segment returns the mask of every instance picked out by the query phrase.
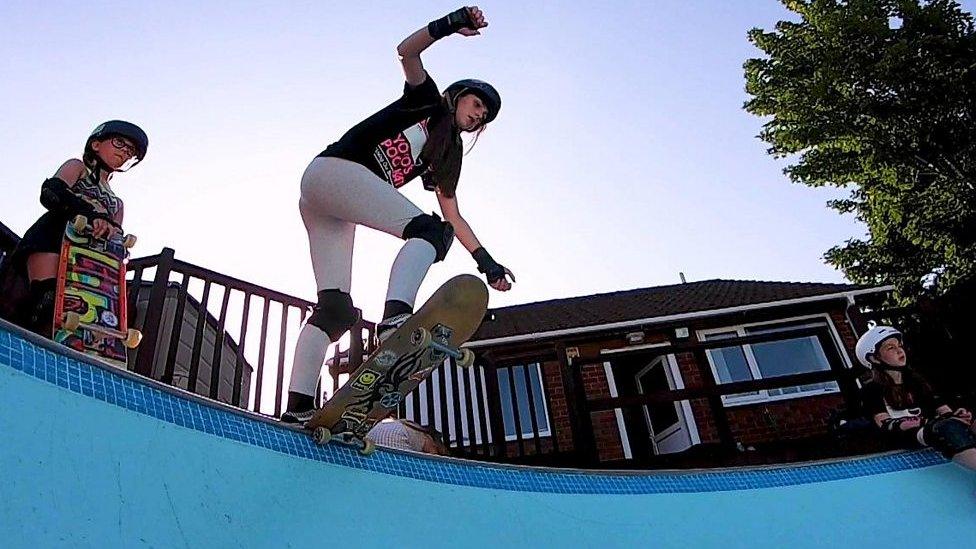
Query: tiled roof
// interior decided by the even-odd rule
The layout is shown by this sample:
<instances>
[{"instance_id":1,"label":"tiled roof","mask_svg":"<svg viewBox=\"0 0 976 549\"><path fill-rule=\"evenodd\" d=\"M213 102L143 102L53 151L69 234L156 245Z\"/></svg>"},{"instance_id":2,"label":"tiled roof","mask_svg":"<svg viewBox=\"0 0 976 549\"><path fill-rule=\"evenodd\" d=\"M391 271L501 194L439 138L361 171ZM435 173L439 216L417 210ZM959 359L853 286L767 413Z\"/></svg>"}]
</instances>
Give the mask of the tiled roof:
<instances>
[{"instance_id":1,"label":"tiled roof","mask_svg":"<svg viewBox=\"0 0 976 549\"><path fill-rule=\"evenodd\" d=\"M474 341L578 328L650 318L698 312L869 289L874 286L845 284L727 280L710 280L561 299L490 309L494 320L486 320L472 338Z\"/></svg>"}]
</instances>

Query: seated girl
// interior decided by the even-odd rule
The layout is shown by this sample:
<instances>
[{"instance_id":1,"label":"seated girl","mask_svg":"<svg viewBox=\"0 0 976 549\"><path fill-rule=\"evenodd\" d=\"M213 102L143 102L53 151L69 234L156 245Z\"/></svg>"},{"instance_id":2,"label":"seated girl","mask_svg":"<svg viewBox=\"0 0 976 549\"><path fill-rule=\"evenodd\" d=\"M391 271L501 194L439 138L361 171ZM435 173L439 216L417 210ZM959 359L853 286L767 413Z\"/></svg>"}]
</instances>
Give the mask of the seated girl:
<instances>
[{"instance_id":1,"label":"seated girl","mask_svg":"<svg viewBox=\"0 0 976 549\"><path fill-rule=\"evenodd\" d=\"M876 326L861 336L856 346L856 354L859 361L871 370L871 381L864 387L864 403L868 413L887 436L905 448L931 447L939 451L947 458L971 470L976 470L976 429L971 412L963 407L951 407L947 400L938 395L923 377L907 365L907 355L903 345L903 336L897 329L885 326Z\"/></svg>"}]
</instances>

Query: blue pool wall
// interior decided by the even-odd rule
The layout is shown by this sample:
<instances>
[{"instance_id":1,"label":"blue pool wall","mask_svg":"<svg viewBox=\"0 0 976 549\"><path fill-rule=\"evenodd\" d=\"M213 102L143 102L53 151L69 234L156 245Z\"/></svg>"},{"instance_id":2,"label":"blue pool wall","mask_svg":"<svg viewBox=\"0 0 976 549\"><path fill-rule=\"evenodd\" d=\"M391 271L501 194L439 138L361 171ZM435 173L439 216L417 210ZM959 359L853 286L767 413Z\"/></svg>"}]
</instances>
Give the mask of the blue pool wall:
<instances>
[{"instance_id":1,"label":"blue pool wall","mask_svg":"<svg viewBox=\"0 0 976 549\"><path fill-rule=\"evenodd\" d=\"M976 475L956 467L931 451L902 452L839 461L767 468L714 471L622 473L567 471L502 466L383 450L367 458L342 445L315 446L306 435L263 418L214 403L110 367L5 324L0 324L0 474L0 547L285 547L353 543L366 546L445 547L632 547L649 543L659 547L936 547L976 541Z\"/></svg>"}]
</instances>

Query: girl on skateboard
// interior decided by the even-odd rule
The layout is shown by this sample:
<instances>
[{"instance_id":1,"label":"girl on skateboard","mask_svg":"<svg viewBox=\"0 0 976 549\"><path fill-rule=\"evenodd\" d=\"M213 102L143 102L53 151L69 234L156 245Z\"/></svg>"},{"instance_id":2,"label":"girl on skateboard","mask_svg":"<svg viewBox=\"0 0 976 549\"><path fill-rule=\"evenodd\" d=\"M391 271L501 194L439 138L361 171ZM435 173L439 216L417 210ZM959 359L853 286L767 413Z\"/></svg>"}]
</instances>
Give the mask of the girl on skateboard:
<instances>
[{"instance_id":1,"label":"girl on skateboard","mask_svg":"<svg viewBox=\"0 0 976 549\"><path fill-rule=\"evenodd\" d=\"M855 348L858 360L871 370L871 382L866 384L864 390L864 403L870 416L887 437L900 446L908 448L932 447L941 452L945 457L970 470L976 470L976 429L971 412L964 407L951 407L947 399L940 397L920 375L907 365L907 355L903 347L902 334L891 326L877 326L862 335Z\"/></svg>"},{"instance_id":2,"label":"girl on skateboard","mask_svg":"<svg viewBox=\"0 0 976 549\"><path fill-rule=\"evenodd\" d=\"M45 337L51 338L59 255L67 223L78 214L89 218L95 237L106 238L120 231L123 218L123 204L109 184L115 172L126 171L144 158L148 147L148 138L143 130L128 121L112 120L99 125L87 139L82 157L69 159L41 187L40 203L48 210L28 229L4 266L2 301L0 305L0 315L9 320Z\"/></svg>"},{"instance_id":3,"label":"girl on skateboard","mask_svg":"<svg viewBox=\"0 0 976 549\"><path fill-rule=\"evenodd\" d=\"M402 97L353 127L311 162L301 180L300 212L308 232L313 270L317 286L317 303L299 337L294 358L287 410L281 420L301 424L313 415L315 389L328 345L338 340L359 318L350 296L352 255L356 225L364 225L406 240L392 267L382 322L376 326L381 341L412 314L420 284L433 263L444 259L455 236L471 254L490 285L498 291L509 291L511 272L491 258L460 213L456 193L463 155L462 133L480 134L498 114L501 104L500 95L489 83L471 79L454 82L441 93L421 62L420 54L438 40L455 33L471 38L488 25L478 7L464 7L428 24L403 40L397 48L406 79ZM427 190L435 192L443 218L426 214L396 190L419 176Z\"/></svg>"}]
</instances>

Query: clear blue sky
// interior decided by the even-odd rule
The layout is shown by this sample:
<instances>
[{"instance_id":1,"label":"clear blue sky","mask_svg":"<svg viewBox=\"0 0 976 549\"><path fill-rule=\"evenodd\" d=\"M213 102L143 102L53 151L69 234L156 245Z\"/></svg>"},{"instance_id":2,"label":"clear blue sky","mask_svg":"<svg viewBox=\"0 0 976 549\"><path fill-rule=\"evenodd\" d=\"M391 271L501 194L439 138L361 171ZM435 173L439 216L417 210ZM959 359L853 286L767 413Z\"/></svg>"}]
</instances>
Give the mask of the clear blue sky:
<instances>
[{"instance_id":1,"label":"clear blue sky","mask_svg":"<svg viewBox=\"0 0 976 549\"><path fill-rule=\"evenodd\" d=\"M517 274L518 282L509 294L492 293L492 306L674 283L682 270L690 280L721 278L804 281L843 281L842 275L821 262L826 248L865 233L863 226L826 208L825 202L846 192L791 185L756 137L762 121L744 112L743 60L759 54L745 39L750 27L769 27L789 14L774 0L550 3L507 1L481 4L490 25L479 38L453 36L434 45L423 57L430 73L442 87L465 76L491 80L504 96L501 114L466 159L458 194L461 210L491 253ZM349 127L398 96L403 82L394 47L407 34L459 5L448 2L30 2L6 0L0 5L0 119L0 142L6 160L0 164L0 220L21 234L42 211L37 199L40 184L67 158L78 157L89 131L104 119L121 118L141 124L151 136L148 159L112 183L126 204L126 230L141 237L135 255L150 255L169 245L181 259L306 298L315 296L306 238L297 208L299 178L308 161ZM371 319L379 316L390 265L401 241L360 228L354 266L353 297ZM475 271L472 259L456 244L446 262L434 266L420 297L455 273ZM437 202L415 182L404 192L426 211L434 210Z\"/></svg>"}]
</instances>

